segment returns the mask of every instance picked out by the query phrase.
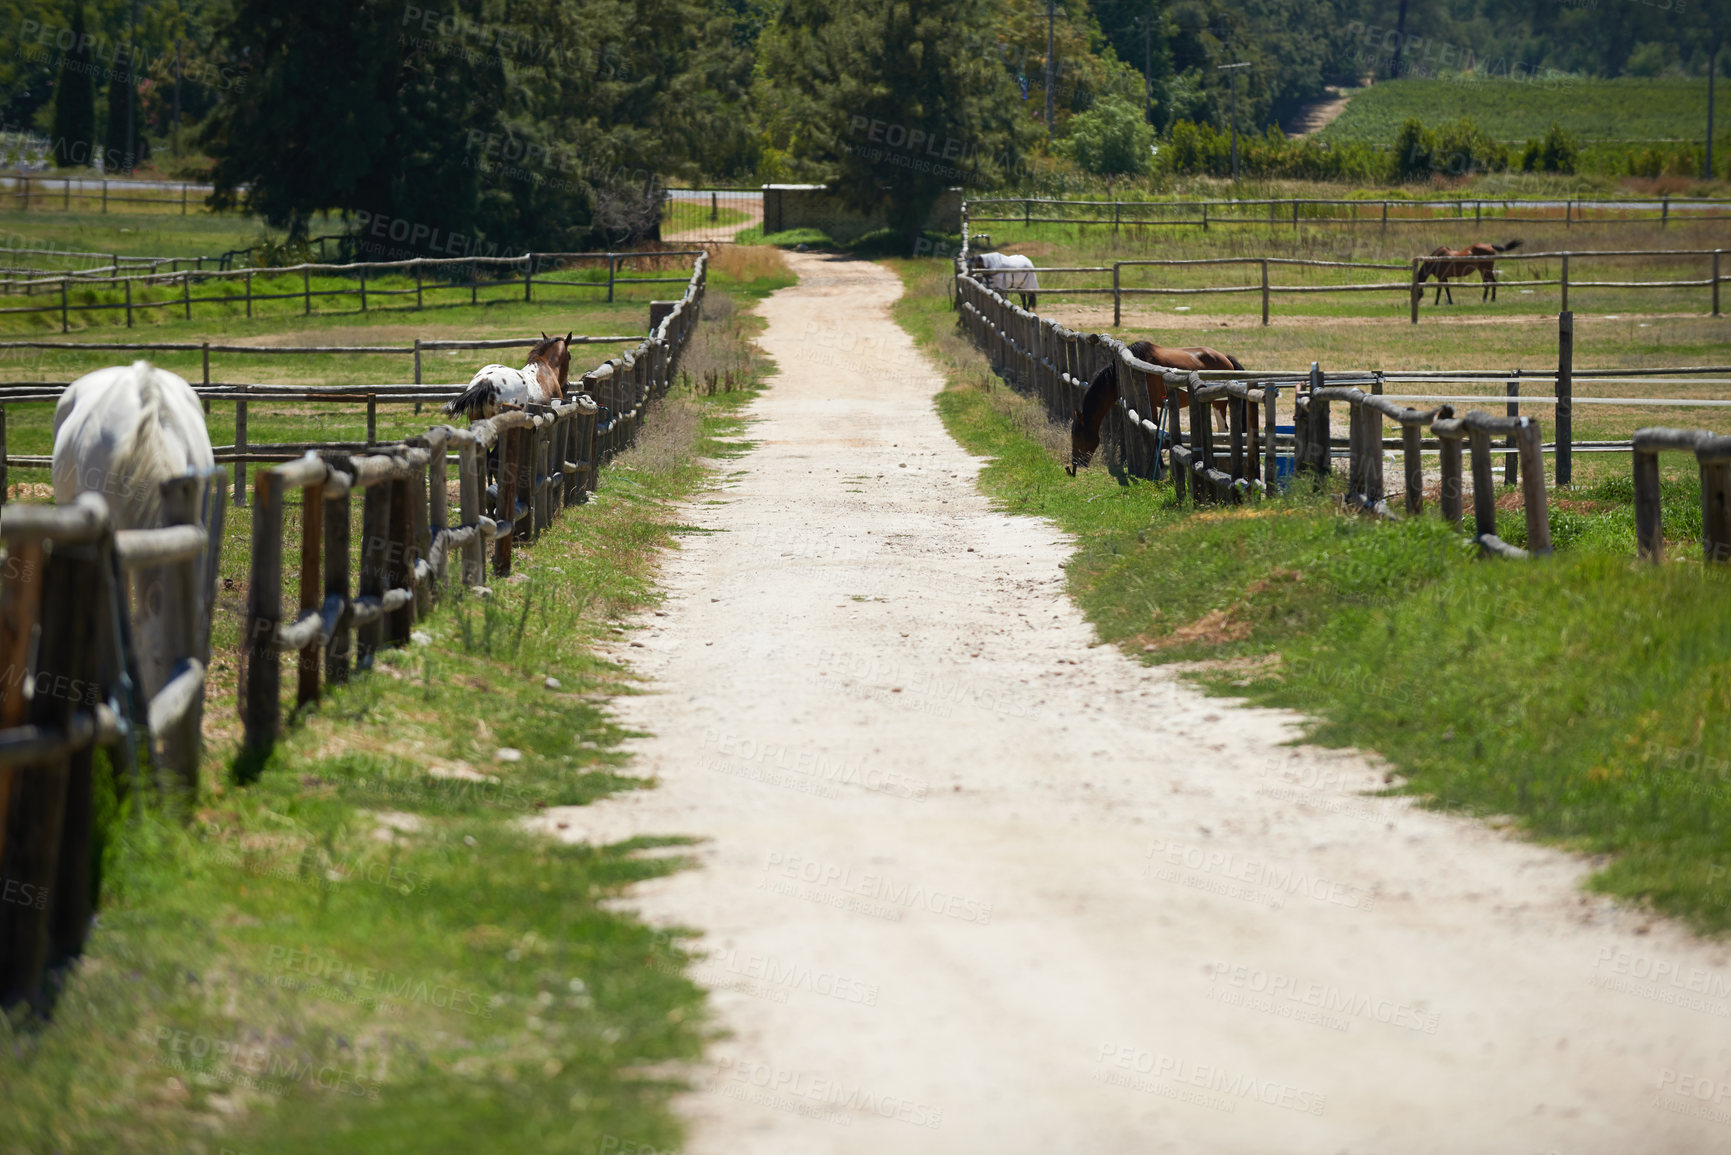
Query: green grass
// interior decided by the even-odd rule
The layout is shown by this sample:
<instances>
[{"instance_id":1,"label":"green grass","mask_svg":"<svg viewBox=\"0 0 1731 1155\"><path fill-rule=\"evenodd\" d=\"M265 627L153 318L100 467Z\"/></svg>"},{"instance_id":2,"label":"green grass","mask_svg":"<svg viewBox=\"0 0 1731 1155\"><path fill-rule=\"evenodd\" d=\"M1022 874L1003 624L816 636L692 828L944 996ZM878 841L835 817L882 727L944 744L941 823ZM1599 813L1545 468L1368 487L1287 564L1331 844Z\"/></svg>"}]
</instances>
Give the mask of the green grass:
<instances>
[{"instance_id":1,"label":"green grass","mask_svg":"<svg viewBox=\"0 0 1731 1155\"><path fill-rule=\"evenodd\" d=\"M1731 930L1731 616L1724 612L1728 575L1698 561L1699 506L1687 479L1667 485L1665 527L1676 561L1658 568L1634 563L1631 493L1615 480L1590 487L1551 512L1558 556L1535 564L1480 563L1459 534L1431 515L1389 526L1338 513L1331 498L1306 494L1199 513L1176 505L1169 485L1116 478L1100 463L1072 481L1035 405L1002 386L954 328L939 269L903 262L909 292L897 305L898 319L950 372L937 404L950 430L969 450L991 458L980 484L1006 510L1049 518L1079 541L1068 585L1101 636L1150 662L1195 661L1194 675L1218 692L1307 712L1311 741L1376 750L1401 778L1395 787L1437 806L1481 815L1508 814L1530 835L1600 857L1591 886L1684 918L1706 933ZM1508 511L1498 527L1508 540L1522 540L1518 511Z\"/></svg>"},{"instance_id":2,"label":"green grass","mask_svg":"<svg viewBox=\"0 0 1731 1155\"><path fill-rule=\"evenodd\" d=\"M228 250L250 247L263 239L267 231L261 220L237 214L130 212L100 213L81 208L75 198L73 212L58 211L59 200L50 196L48 211L0 212L0 248L44 248L137 256L216 256ZM317 217L308 228L312 236L341 230L340 218Z\"/></svg>"},{"instance_id":3,"label":"green grass","mask_svg":"<svg viewBox=\"0 0 1731 1155\"><path fill-rule=\"evenodd\" d=\"M706 482L703 461L737 454L745 391L699 397L688 382L653 410L641 442L603 472L599 494L516 555L516 575L485 598L459 596L416 625L431 641L379 655L377 667L294 720L256 785L236 786L227 770L236 748L234 659L246 570L247 511L232 510L212 666L203 804L185 824L148 812L111 832L99 925L47 1024L0 1020L0 1085L7 1087L0 1151L234 1151L257 1155L324 1152L596 1151L608 1144L675 1150L682 1136L666 1105L707 1031L701 992L683 976L684 942L603 905L633 883L679 868L676 842L647 840L602 847L560 844L523 827L524 818L649 784L628 774L606 699L634 688L622 670L594 654L597 643L617 640L619 615L654 601L655 558L683 532L674 507ZM744 344L755 323L714 290L685 368L742 364L755 379L763 368Z\"/></svg>"},{"instance_id":4,"label":"green grass","mask_svg":"<svg viewBox=\"0 0 1731 1155\"><path fill-rule=\"evenodd\" d=\"M1705 129L1707 86L1705 79L1565 78L1543 82L1466 78L1454 79L1408 78L1380 82L1354 92L1343 113L1319 134L1321 140L1389 145L1404 120L1415 117L1430 125L1465 115L1492 137L1511 143L1541 138L1553 121L1583 140L1700 140Z\"/></svg>"}]
</instances>

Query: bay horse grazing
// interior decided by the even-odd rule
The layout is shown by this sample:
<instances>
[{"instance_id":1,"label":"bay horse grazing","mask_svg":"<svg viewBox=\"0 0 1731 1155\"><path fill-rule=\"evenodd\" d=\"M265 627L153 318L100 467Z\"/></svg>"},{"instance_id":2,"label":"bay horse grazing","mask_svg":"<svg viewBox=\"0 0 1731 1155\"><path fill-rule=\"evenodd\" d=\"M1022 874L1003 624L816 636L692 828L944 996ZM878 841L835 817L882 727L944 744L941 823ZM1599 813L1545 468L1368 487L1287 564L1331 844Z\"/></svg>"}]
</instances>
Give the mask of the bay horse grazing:
<instances>
[{"instance_id":1,"label":"bay horse grazing","mask_svg":"<svg viewBox=\"0 0 1731 1155\"><path fill-rule=\"evenodd\" d=\"M69 385L57 403L53 421L52 478L56 505L69 505L84 491L99 494L107 503L116 529L150 529L161 525L161 482L214 468L215 462L200 400L190 385L177 374L140 362L91 372ZM133 636L138 651L140 680L147 700L167 682L169 649L160 599L143 596L133 622ZM140 590L160 589L169 577L167 572L147 568L134 574Z\"/></svg>"},{"instance_id":2,"label":"bay horse grazing","mask_svg":"<svg viewBox=\"0 0 1731 1155\"><path fill-rule=\"evenodd\" d=\"M1083 397L1081 408L1074 411L1071 427L1072 461L1065 471L1072 477L1076 476L1078 468L1085 468L1100 444L1100 430L1106 413L1118 400L1119 390L1117 357L1115 357L1095 375Z\"/></svg>"},{"instance_id":3,"label":"bay horse grazing","mask_svg":"<svg viewBox=\"0 0 1731 1155\"><path fill-rule=\"evenodd\" d=\"M1438 282L1434 304L1439 304L1445 290L1452 306L1452 288L1448 285L1451 278L1467 279L1474 271L1478 272L1483 283L1481 302L1486 300L1495 301L1497 281L1494 270L1494 255L1514 250L1523 243L1521 238L1514 238L1503 244L1476 243L1463 250L1453 250L1440 246L1430 254L1432 259L1423 262L1419 271L1418 286L1434 276Z\"/></svg>"},{"instance_id":4,"label":"bay horse grazing","mask_svg":"<svg viewBox=\"0 0 1731 1155\"><path fill-rule=\"evenodd\" d=\"M1178 371L1191 372L1207 370L1244 370L1244 366L1234 357L1208 347L1161 347L1148 340L1133 342L1129 347L1133 356L1142 361ZM1153 374L1146 374L1152 412L1150 417L1158 422L1166 406L1168 390L1163 377ZM1216 429L1224 431L1228 423L1228 401L1224 398L1215 398L1210 406ZM1188 404L1188 391L1182 387L1175 387L1181 404Z\"/></svg>"},{"instance_id":5,"label":"bay horse grazing","mask_svg":"<svg viewBox=\"0 0 1731 1155\"><path fill-rule=\"evenodd\" d=\"M485 366L475 374L465 391L443 407L447 416L465 415L472 420L491 418L505 408L521 408L527 404L547 404L554 400L564 398L568 380L572 332L563 338L549 336L543 332L542 339L532 347L526 365L520 370L495 363Z\"/></svg>"},{"instance_id":6,"label":"bay horse grazing","mask_svg":"<svg viewBox=\"0 0 1731 1155\"><path fill-rule=\"evenodd\" d=\"M973 271L1000 270L988 274L982 281L1002 295L1014 290L1020 295L1023 308L1031 312L1036 309L1038 287L1033 261L1025 255L987 252L971 254L968 259L968 267Z\"/></svg>"}]
</instances>

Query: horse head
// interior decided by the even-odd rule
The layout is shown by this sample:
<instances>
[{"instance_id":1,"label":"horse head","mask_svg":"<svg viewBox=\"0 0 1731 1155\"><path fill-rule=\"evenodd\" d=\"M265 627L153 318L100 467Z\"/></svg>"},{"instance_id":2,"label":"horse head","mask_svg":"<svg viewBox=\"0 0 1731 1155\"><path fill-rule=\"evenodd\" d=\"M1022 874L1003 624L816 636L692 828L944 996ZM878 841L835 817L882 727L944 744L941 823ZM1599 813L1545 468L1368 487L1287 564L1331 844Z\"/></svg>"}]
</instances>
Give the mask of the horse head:
<instances>
[{"instance_id":1,"label":"horse head","mask_svg":"<svg viewBox=\"0 0 1731 1155\"><path fill-rule=\"evenodd\" d=\"M1075 477L1079 468L1086 468L1089 464L1093 452L1097 450L1100 440L1098 428L1090 430L1081 409L1074 411L1070 429L1071 447L1071 463L1065 468L1068 476Z\"/></svg>"}]
</instances>

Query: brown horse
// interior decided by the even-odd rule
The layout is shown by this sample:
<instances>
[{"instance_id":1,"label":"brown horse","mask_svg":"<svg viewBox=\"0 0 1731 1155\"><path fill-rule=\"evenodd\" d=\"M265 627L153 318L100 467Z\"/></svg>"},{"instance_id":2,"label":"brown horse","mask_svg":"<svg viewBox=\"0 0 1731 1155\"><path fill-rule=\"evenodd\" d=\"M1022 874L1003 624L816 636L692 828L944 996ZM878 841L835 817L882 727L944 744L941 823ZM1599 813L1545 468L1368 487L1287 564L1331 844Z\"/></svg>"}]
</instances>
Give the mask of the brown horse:
<instances>
[{"instance_id":1,"label":"brown horse","mask_svg":"<svg viewBox=\"0 0 1731 1155\"><path fill-rule=\"evenodd\" d=\"M1145 340L1132 343L1129 347L1133 356L1142 361L1185 372L1209 370L1243 370L1244 366L1234 357L1208 347L1167 348ZM1146 380L1152 409L1151 420L1159 421L1167 403L1167 386L1162 376L1147 373ZM1228 403L1224 398L1216 398L1211 405L1216 428L1227 429ZM1188 404L1188 391L1179 387L1177 391L1180 404Z\"/></svg>"},{"instance_id":2,"label":"brown horse","mask_svg":"<svg viewBox=\"0 0 1731 1155\"><path fill-rule=\"evenodd\" d=\"M1095 376L1084 394L1081 408L1074 411L1071 427L1072 461L1065 471L1073 478L1079 468L1087 467L1093 453L1099 446L1101 428L1105 414L1118 401L1119 391L1117 358L1113 357Z\"/></svg>"},{"instance_id":3,"label":"brown horse","mask_svg":"<svg viewBox=\"0 0 1731 1155\"><path fill-rule=\"evenodd\" d=\"M1494 271L1494 255L1514 250L1523 243L1521 238L1515 238L1501 245L1482 242L1474 244L1463 250L1452 250L1442 246L1432 251L1431 258L1421 265L1418 280L1418 286L1434 276L1438 282L1434 304L1439 304L1445 290L1452 306L1452 291L1448 283L1451 278L1465 279L1477 271L1484 285L1480 301L1495 301L1497 280Z\"/></svg>"}]
</instances>

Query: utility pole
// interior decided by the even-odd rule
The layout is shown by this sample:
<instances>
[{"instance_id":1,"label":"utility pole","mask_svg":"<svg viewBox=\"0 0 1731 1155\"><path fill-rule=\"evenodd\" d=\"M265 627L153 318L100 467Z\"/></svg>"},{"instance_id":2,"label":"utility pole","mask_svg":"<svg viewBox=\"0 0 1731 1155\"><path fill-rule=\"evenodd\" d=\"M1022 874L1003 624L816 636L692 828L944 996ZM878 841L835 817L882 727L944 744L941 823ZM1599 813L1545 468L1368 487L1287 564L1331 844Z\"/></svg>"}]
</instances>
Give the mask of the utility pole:
<instances>
[{"instance_id":1,"label":"utility pole","mask_svg":"<svg viewBox=\"0 0 1731 1155\"><path fill-rule=\"evenodd\" d=\"M1239 149L1236 110L1236 78L1238 71L1251 66L1251 62L1239 62L1217 66L1217 70L1228 71L1230 87L1229 120L1231 135L1232 176L1235 183L1239 180Z\"/></svg>"},{"instance_id":2,"label":"utility pole","mask_svg":"<svg viewBox=\"0 0 1731 1155\"><path fill-rule=\"evenodd\" d=\"M132 0L130 38L126 71L128 89L126 106L127 122L125 168L128 173L132 173L136 163L136 126L137 118L135 108L138 86L136 69L137 43L138 0Z\"/></svg>"},{"instance_id":3,"label":"utility pole","mask_svg":"<svg viewBox=\"0 0 1731 1155\"><path fill-rule=\"evenodd\" d=\"M1143 25L1145 53L1145 117L1151 124L1153 119L1151 84L1151 48L1152 14L1140 18Z\"/></svg>"},{"instance_id":4,"label":"utility pole","mask_svg":"<svg viewBox=\"0 0 1731 1155\"><path fill-rule=\"evenodd\" d=\"M1707 118L1704 179L1710 180L1714 177L1713 146L1714 141L1715 81L1717 69L1717 55L1720 48L1720 37L1716 33L1709 59Z\"/></svg>"},{"instance_id":5,"label":"utility pole","mask_svg":"<svg viewBox=\"0 0 1731 1155\"><path fill-rule=\"evenodd\" d=\"M1045 115L1048 138L1052 136L1054 113L1054 100L1053 96L1054 74L1056 0L1047 0L1048 30L1048 49L1046 57L1045 78Z\"/></svg>"}]
</instances>

